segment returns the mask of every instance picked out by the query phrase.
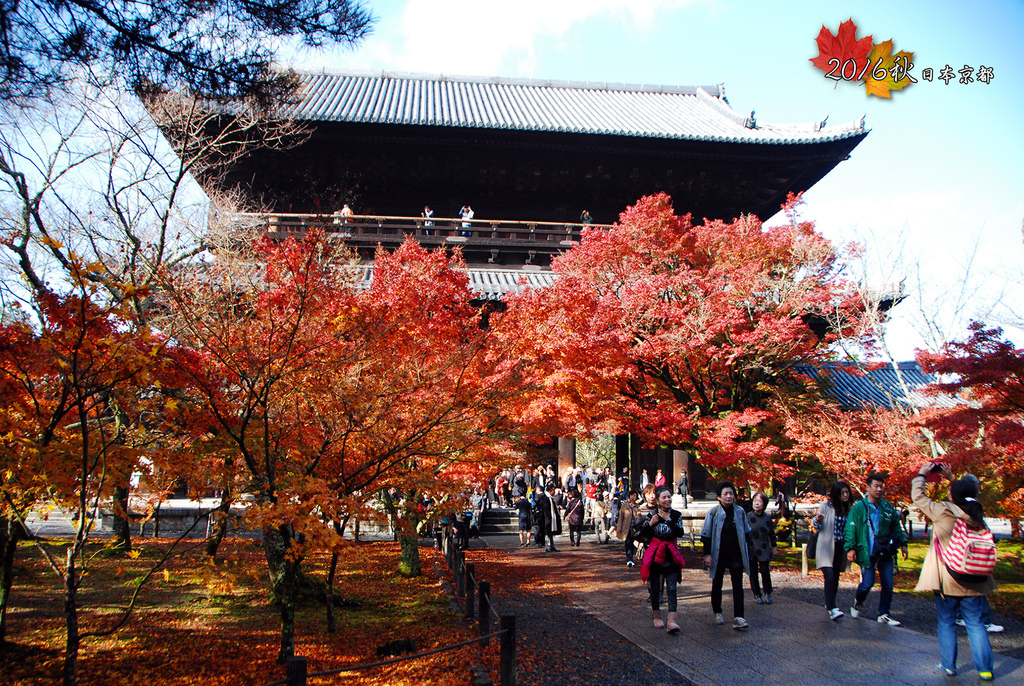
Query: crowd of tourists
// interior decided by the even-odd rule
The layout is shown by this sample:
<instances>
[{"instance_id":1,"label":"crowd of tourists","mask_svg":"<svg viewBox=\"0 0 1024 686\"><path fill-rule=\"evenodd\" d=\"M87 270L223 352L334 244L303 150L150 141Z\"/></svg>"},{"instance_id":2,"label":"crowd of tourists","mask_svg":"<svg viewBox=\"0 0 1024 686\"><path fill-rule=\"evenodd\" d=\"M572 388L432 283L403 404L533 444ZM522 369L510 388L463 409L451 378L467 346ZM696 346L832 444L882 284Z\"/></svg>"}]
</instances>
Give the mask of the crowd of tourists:
<instances>
[{"instance_id":1,"label":"crowd of tourists","mask_svg":"<svg viewBox=\"0 0 1024 686\"><path fill-rule=\"evenodd\" d=\"M498 473L488 490L473 496L475 517L491 502L517 509L520 547L538 546L555 554L555 537L567 532L570 547L580 547L584 529L592 526L597 544L606 544L614 537L622 542L626 567L640 566L640 578L647 583L654 627L678 634L677 588L685 562L677 541L688 533L687 517L673 506L674 498L688 508L689 488L685 471L671 485L659 469L652 480L644 470L640 477L640 490L630 490L628 473L613 474L610 469L570 468L561 477L550 467L518 468ZM957 653L956 625L965 626L980 680L992 680L993 657L987 634L1004 631L993 621L987 595L993 591L994 541L985 523L978 479L969 474L955 480L948 464L925 463L911 483L913 503L932 525L931 540L916 590L934 592L941 660L937 670L948 676L956 675ZM876 580L880 585L876 622L892 626L901 625L892 612L894 569L898 555L908 558L905 518L885 496L887 475L873 472L866 477L863 499L854 500L854 490L845 480L834 483L811 519L808 555L822 573L825 609L833 622L847 616L838 603L840 574L857 563L861 578L848 609L849 617L860 618ZM774 516L768 513L769 497L760 490L747 497L732 482L722 481L715 490L718 502L706 512L700 532L704 566L712 581L710 600L715 624L724 624L723 587L727 576L732 584L732 628L745 632L750 626L744 610L744 574L757 604L772 605L771 567L780 538L791 535L793 514L788 498L777 494ZM929 499L924 484L942 479L949 480L949 500L938 502Z\"/></svg>"}]
</instances>

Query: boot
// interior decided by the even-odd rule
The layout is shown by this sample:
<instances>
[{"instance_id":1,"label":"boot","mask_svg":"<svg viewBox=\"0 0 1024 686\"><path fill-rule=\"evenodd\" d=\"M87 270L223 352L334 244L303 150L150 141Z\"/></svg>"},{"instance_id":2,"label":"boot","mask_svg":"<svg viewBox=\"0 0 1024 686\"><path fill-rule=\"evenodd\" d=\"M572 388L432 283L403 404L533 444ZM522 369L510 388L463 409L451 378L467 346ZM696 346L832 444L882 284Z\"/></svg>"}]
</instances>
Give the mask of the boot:
<instances>
[{"instance_id":1,"label":"boot","mask_svg":"<svg viewBox=\"0 0 1024 686\"><path fill-rule=\"evenodd\" d=\"M654 628L658 629L662 629L665 625L662 619L660 610L654 610L653 613L653 624Z\"/></svg>"},{"instance_id":2,"label":"boot","mask_svg":"<svg viewBox=\"0 0 1024 686\"><path fill-rule=\"evenodd\" d=\"M677 622L677 612L669 612L667 617L666 628L667 633L676 634L681 630Z\"/></svg>"}]
</instances>

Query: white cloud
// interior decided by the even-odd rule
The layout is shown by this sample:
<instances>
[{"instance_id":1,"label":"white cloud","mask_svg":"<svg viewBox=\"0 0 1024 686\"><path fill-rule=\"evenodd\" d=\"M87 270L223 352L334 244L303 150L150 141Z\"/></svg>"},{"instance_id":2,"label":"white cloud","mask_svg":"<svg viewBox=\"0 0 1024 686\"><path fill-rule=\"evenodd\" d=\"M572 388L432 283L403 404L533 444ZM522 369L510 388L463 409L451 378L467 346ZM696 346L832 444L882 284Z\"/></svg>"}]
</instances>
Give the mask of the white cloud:
<instances>
[{"instance_id":1,"label":"white cloud","mask_svg":"<svg viewBox=\"0 0 1024 686\"><path fill-rule=\"evenodd\" d=\"M640 32L650 28L663 12L694 4L700 0L522 0L512 3L471 0L410 0L396 17L382 18L375 34L355 52L332 56L330 63L335 66L456 75L495 75L529 77L533 75L539 47L546 42L561 42L588 20L599 19L621 22L624 30Z\"/></svg>"}]
</instances>

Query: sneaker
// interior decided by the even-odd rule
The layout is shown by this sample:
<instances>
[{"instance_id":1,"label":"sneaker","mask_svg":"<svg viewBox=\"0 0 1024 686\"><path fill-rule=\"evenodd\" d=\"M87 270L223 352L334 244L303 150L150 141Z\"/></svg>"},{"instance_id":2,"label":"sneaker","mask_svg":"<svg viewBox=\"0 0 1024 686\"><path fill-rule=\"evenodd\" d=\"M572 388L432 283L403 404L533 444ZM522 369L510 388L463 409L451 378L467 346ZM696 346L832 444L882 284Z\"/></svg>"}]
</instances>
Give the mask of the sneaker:
<instances>
[{"instance_id":1,"label":"sneaker","mask_svg":"<svg viewBox=\"0 0 1024 686\"><path fill-rule=\"evenodd\" d=\"M992 672L979 672L979 681L993 681L994 677Z\"/></svg>"},{"instance_id":2,"label":"sneaker","mask_svg":"<svg viewBox=\"0 0 1024 686\"><path fill-rule=\"evenodd\" d=\"M743 631L749 629L750 625L743 617L735 617L732 627L734 629Z\"/></svg>"},{"instance_id":3,"label":"sneaker","mask_svg":"<svg viewBox=\"0 0 1024 686\"><path fill-rule=\"evenodd\" d=\"M627 568L631 568L635 567L635 565L634 561L630 560L628 560L626 564Z\"/></svg>"},{"instance_id":4,"label":"sneaker","mask_svg":"<svg viewBox=\"0 0 1024 686\"><path fill-rule=\"evenodd\" d=\"M772 604L772 597L771 593L769 593L765 595L764 600L765 604L769 604L768 605Z\"/></svg>"},{"instance_id":5,"label":"sneaker","mask_svg":"<svg viewBox=\"0 0 1024 686\"><path fill-rule=\"evenodd\" d=\"M722 614L723 613L716 613L715 616L715 624L718 625L723 625L724 623L724 618Z\"/></svg>"},{"instance_id":6,"label":"sneaker","mask_svg":"<svg viewBox=\"0 0 1024 686\"><path fill-rule=\"evenodd\" d=\"M952 669L948 669L944 668L942 664L940 663L936 665L936 669L945 676L950 677L955 677L957 673Z\"/></svg>"},{"instance_id":7,"label":"sneaker","mask_svg":"<svg viewBox=\"0 0 1024 686\"><path fill-rule=\"evenodd\" d=\"M1001 625L991 623L985 625L987 633L1003 633L1005 628Z\"/></svg>"},{"instance_id":8,"label":"sneaker","mask_svg":"<svg viewBox=\"0 0 1024 686\"><path fill-rule=\"evenodd\" d=\"M763 597L760 595L756 595L755 598L756 603L759 605L763 604L765 602Z\"/></svg>"},{"instance_id":9,"label":"sneaker","mask_svg":"<svg viewBox=\"0 0 1024 686\"><path fill-rule=\"evenodd\" d=\"M844 616L843 612L837 608L834 608L829 611L829 618L834 621Z\"/></svg>"},{"instance_id":10,"label":"sneaker","mask_svg":"<svg viewBox=\"0 0 1024 686\"><path fill-rule=\"evenodd\" d=\"M851 607L849 615L854 618L858 618L863 610L863 605L858 603Z\"/></svg>"},{"instance_id":11,"label":"sneaker","mask_svg":"<svg viewBox=\"0 0 1024 686\"><path fill-rule=\"evenodd\" d=\"M955 620L955 623L957 626L966 627L966 623L964 619L960 618Z\"/></svg>"},{"instance_id":12,"label":"sneaker","mask_svg":"<svg viewBox=\"0 0 1024 686\"><path fill-rule=\"evenodd\" d=\"M885 614L878 616L877 623L884 623L890 626L900 626L901 622L893 618L889 614Z\"/></svg>"}]
</instances>

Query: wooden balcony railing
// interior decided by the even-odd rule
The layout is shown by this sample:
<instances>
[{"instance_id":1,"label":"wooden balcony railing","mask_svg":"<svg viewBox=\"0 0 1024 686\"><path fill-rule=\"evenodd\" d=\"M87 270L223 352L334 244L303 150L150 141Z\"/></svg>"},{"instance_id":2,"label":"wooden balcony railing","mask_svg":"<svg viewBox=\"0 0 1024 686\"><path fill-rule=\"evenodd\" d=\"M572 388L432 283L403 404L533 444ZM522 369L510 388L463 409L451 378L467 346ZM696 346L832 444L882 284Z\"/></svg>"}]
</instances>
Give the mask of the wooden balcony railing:
<instances>
[{"instance_id":1,"label":"wooden balcony railing","mask_svg":"<svg viewBox=\"0 0 1024 686\"><path fill-rule=\"evenodd\" d=\"M581 232L585 225L577 223L475 219L467 221L460 218L432 218L372 215L353 215L275 214L239 214L238 218L256 225L266 223L266 230L271 237L299 236L314 228L357 242L399 242L410 236L427 243L471 244L480 246L518 244L550 250L567 249L579 242ZM590 224L592 228L596 227L609 228L605 225Z\"/></svg>"}]
</instances>

